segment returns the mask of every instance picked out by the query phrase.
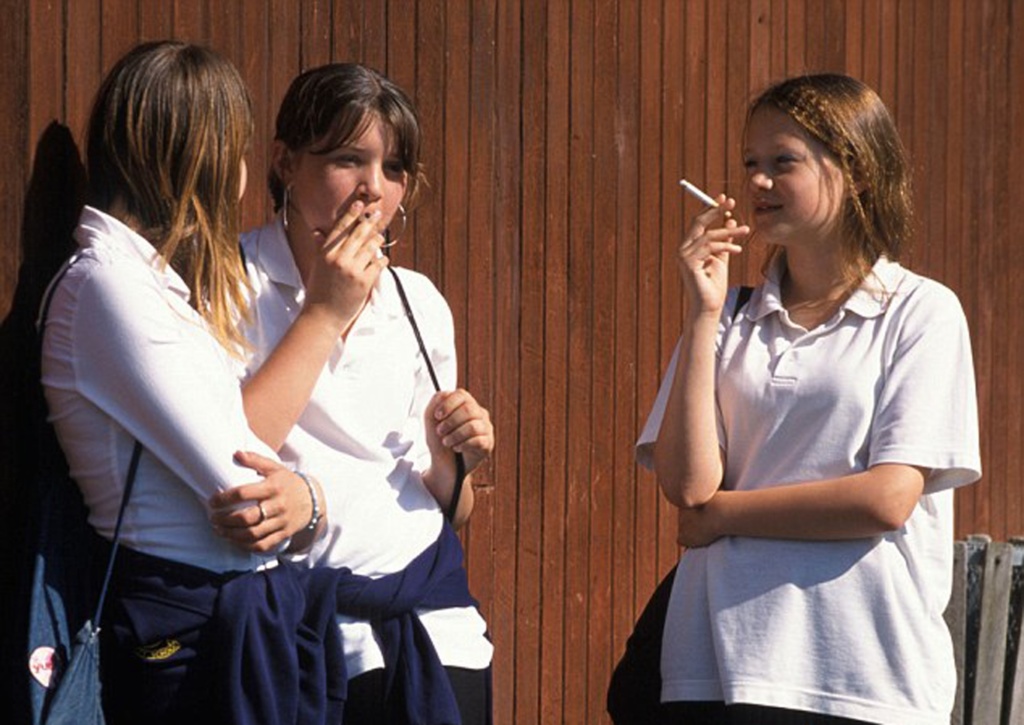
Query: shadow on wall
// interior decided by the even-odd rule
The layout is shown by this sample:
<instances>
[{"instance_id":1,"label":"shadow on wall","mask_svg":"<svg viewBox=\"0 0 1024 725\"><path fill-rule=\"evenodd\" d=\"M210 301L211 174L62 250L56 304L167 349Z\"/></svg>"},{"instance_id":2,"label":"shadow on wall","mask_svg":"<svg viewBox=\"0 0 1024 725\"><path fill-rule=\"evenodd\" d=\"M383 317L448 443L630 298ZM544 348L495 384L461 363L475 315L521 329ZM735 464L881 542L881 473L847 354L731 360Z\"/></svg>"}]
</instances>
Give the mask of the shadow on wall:
<instances>
[{"instance_id":1,"label":"shadow on wall","mask_svg":"<svg viewBox=\"0 0 1024 725\"><path fill-rule=\"evenodd\" d=\"M44 131L36 147L33 167L24 204L21 239L22 259L10 314L0 325L0 511L5 512L0 532L0 620L4 625L0 634L0 702L8 703L15 724L28 721L27 616L33 542L36 536L37 504L32 493L37 453L33 425L35 414L46 410L39 381L39 361L35 322L46 286L75 246L72 236L84 199L85 170L72 134L67 127L53 121Z\"/></svg>"}]
</instances>

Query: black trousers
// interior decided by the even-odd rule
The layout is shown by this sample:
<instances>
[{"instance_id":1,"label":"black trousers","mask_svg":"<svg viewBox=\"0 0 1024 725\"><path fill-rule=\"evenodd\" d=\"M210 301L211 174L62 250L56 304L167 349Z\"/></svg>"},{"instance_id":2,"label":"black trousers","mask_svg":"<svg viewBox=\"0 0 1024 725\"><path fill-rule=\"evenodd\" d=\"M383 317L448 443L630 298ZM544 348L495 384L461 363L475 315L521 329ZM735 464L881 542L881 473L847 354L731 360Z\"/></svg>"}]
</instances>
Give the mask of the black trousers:
<instances>
[{"instance_id":1,"label":"black trousers","mask_svg":"<svg viewBox=\"0 0 1024 725\"><path fill-rule=\"evenodd\" d=\"M491 725L492 711L489 682L491 669L475 670L453 667L446 667L464 725ZM348 697L346 701L343 725L390 725L385 718L383 670L375 669L353 678L348 682Z\"/></svg>"},{"instance_id":2,"label":"black trousers","mask_svg":"<svg viewBox=\"0 0 1024 725\"><path fill-rule=\"evenodd\" d=\"M862 721L808 712L753 705L737 705L727 706L721 702L670 702L661 704L661 725L869 725Z\"/></svg>"}]
</instances>

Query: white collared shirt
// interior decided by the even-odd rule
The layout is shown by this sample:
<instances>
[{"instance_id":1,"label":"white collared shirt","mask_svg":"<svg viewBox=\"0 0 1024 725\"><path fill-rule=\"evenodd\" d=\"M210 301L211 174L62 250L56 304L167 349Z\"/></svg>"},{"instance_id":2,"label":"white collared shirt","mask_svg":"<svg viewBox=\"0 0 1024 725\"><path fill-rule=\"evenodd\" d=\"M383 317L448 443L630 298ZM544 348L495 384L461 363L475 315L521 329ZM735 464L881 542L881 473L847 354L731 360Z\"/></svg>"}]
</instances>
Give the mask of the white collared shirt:
<instances>
[{"instance_id":1,"label":"white collared shirt","mask_svg":"<svg viewBox=\"0 0 1024 725\"><path fill-rule=\"evenodd\" d=\"M978 421L971 346L962 308L952 291L882 258L867 279L829 321L809 331L791 322L781 302L778 266L730 324L736 290L730 292L716 344L719 439L727 460L723 488L743 490L842 476L885 462L929 468L924 494L904 527L879 537L821 542L728 536L682 555L671 598L662 659L663 700L716 699L827 713L865 721L907 724L947 723L957 684L950 639L943 617L952 582L952 490L980 477ZM677 363L678 346L637 446L638 460L648 467Z\"/></svg>"},{"instance_id":2,"label":"white collared shirt","mask_svg":"<svg viewBox=\"0 0 1024 725\"><path fill-rule=\"evenodd\" d=\"M274 458L274 454L250 431L244 415L238 378L240 367L214 338L199 315L188 305L189 289L146 240L113 217L86 206L75 234L79 249L75 261L56 287L47 317L42 354L42 377L51 419L88 508L90 524L103 536L111 538L132 450L137 439L145 447L122 529L122 542L133 549L217 571L256 569L268 558L251 554L215 535L208 519L207 499L217 491L258 480L259 475L232 462L235 451L252 450Z\"/></svg>"},{"instance_id":3,"label":"white collared shirt","mask_svg":"<svg viewBox=\"0 0 1024 725\"><path fill-rule=\"evenodd\" d=\"M280 451L283 459L319 477L328 503L328 530L303 559L311 565L347 567L357 574L375 577L401 570L439 537L444 513L420 479L430 462L423 413L435 390L391 275L385 271L344 341L340 340L317 382L307 406ZM248 369L256 370L274 349L302 308L306 293L279 220L243 235L242 244L254 296L253 321L247 333L254 350ZM398 270L443 391L455 389L457 375L453 321L447 302L427 277L410 270ZM474 607L420 613L443 664L478 669L489 665L492 649L483 619ZM368 623L345 618L341 626L350 677L384 664Z\"/></svg>"}]
</instances>

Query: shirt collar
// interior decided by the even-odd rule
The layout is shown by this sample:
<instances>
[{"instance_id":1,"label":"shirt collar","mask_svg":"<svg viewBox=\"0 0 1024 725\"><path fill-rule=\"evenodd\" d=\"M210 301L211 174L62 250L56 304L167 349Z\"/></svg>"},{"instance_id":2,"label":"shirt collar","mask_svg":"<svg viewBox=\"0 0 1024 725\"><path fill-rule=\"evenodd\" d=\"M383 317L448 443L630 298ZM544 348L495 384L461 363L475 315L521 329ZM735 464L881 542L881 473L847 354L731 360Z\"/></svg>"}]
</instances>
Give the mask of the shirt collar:
<instances>
[{"instance_id":1,"label":"shirt collar","mask_svg":"<svg viewBox=\"0 0 1024 725\"><path fill-rule=\"evenodd\" d=\"M882 256L876 262L861 284L843 304L842 309L856 314L864 318L876 317L884 313L889 301L906 276L906 272L900 264ZM752 319L758 319L783 309L780 286L783 269L784 254L776 256L768 269L759 300L752 300Z\"/></svg>"},{"instance_id":2,"label":"shirt collar","mask_svg":"<svg viewBox=\"0 0 1024 725\"><path fill-rule=\"evenodd\" d=\"M304 290L302 279L290 249L280 216L276 220L264 228L257 241L257 249L256 253L265 272L270 280L276 284L285 285L300 291Z\"/></svg>"},{"instance_id":3,"label":"shirt collar","mask_svg":"<svg viewBox=\"0 0 1024 725\"><path fill-rule=\"evenodd\" d=\"M191 295L189 287L176 271L166 262L149 241L118 219L96 208L87 205L83 208L75 234L75 239L81 249L91 248L133 258L151 269L162 287L188 300Z\"/></svg>"}]
</instances>

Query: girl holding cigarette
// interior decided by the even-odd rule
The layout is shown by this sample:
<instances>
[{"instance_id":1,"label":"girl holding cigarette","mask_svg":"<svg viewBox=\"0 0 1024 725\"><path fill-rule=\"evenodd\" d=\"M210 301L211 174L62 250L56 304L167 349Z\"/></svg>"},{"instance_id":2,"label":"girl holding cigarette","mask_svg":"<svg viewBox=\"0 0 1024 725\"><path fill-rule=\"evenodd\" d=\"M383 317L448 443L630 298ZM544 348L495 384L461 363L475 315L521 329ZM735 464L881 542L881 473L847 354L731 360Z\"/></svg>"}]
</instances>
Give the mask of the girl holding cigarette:
<instances>
[{"instance_id":1,"label":"girl holding cigarette","mask_svg":"<svg viewBox=\"0 0 1024 725\"><path fill-rule=\"evenodd\" d=\"M407 723L485 725L491 721L490 664L493 649L482 617L468 590L461 545L452 530L466 520L474 506L471 481L458 488L460 453L467 476L489 455L495 439L488 411L456 383L457 371L452 314L442 295L426 277L410 270L391 270L381 249L399 241L405 225L405 204L411 204L423 179L419 159L421 133L415 107L400 88L377 72L357 64L330 64L305 71L294 80L280 105L268 184L279 214L272 223L243 235L242 245L253 293L253 320L246 331L253 349L245 391L246 409L257 433L290 463L318 471L331 512L328 532L302 561L310 567L348 570L363 592L358 603L340 596L337 618L349 682L343 722L362 725ZM381 599L374 589L393 581L420 579L425 583L400 606ZM247 522L230 525L231 508L248 495L244 488L220 496L225 536L246 540ZM414 330L404 304L406 298L419 330Z\"/></svg>"},{"instance_id":2,"label":"girl holding cigarette","mask_svg":"<svg viewBox=\"0 0 1024 725\"><path fill-rule=\"evenodd\" d=\"M679 543L686 547L674 579L663 636L661 700L665 723L948 723L957 685L950 637L942 616L951 590L953 489L979 479L980 465L974 374L967 325L959 302L949 288L904 269L899 260L911 233L910 168L891 116L874 91L848 76L827 74L792 78L772 86L751 103L743 148L751 227L741 226L727 214L737 203L727 196L695 217L678 250L678 264L687 303L682 335L636 449L639 461L654 470L663 493L679 508ZM735 309L738 291L727 287L728 262L751 232L771 246L764 280L740 309Z\"/></svg>"}]
</instances>

